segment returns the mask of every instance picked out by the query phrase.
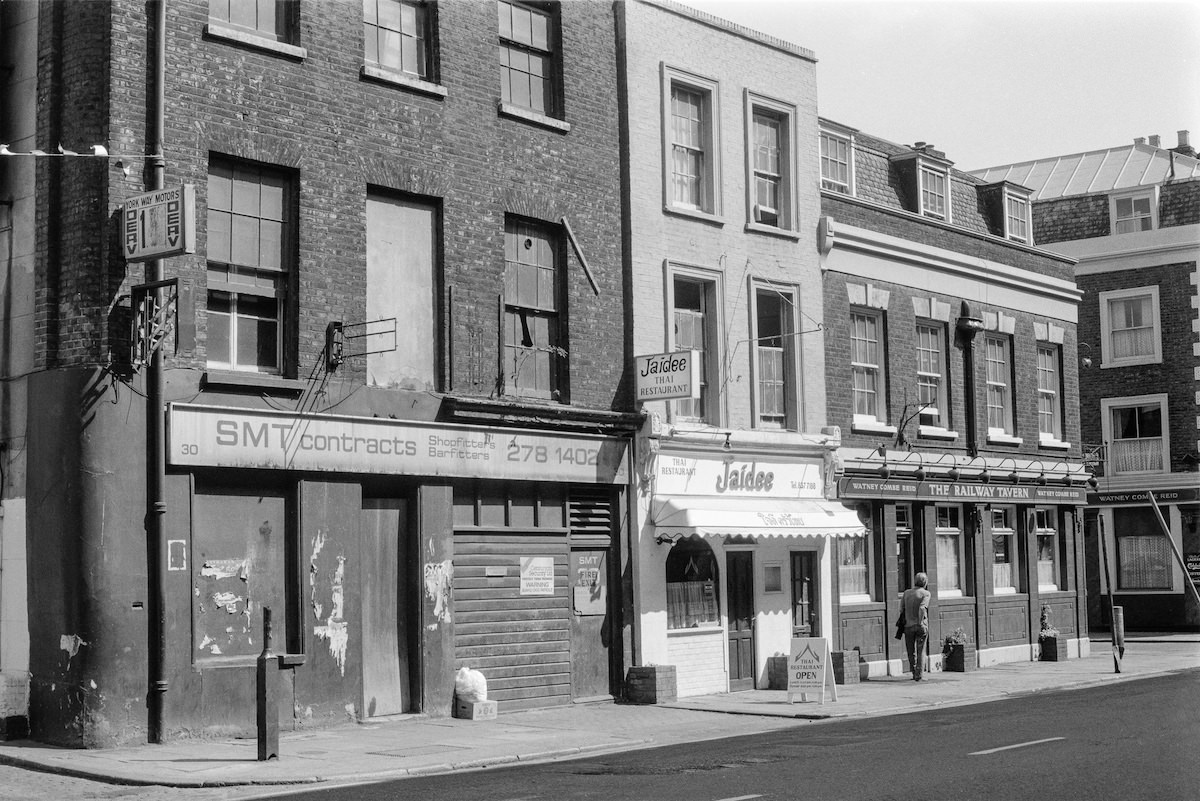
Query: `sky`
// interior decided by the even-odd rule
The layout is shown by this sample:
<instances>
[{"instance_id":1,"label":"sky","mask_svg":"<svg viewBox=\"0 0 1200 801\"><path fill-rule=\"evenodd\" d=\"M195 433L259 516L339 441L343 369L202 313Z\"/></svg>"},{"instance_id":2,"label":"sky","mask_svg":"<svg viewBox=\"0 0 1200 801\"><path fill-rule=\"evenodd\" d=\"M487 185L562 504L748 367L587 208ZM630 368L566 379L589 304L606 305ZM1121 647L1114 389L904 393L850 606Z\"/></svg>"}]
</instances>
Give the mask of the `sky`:
<instances>
[{"instance_id":1,"label":"sky","mask_svg":"<svg viewBox=\"0 0 1200 801\"><path fill-rule=\"evenodd\" d=\"M1163 147L1175 147L1179 130L1189 130L1191 145L1200 151L1200 2L1192 0L1062 0L1055 2L1008 0L680 0L694 8L805 47L816 55L819 115L900 145L924 141L945 152L957 169L966 170L1119 146L1157 134Z\"/></svg>"}]
</instances>

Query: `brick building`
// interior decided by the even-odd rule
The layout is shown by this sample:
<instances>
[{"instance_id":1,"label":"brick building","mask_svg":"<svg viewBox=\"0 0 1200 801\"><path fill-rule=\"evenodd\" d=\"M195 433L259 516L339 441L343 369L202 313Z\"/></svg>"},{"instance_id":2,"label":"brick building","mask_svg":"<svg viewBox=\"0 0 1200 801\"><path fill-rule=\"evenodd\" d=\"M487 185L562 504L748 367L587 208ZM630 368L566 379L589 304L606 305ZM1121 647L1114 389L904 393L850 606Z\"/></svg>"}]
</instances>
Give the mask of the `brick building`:
<instances>
[{"instance_id":1,"label":"brick building","mask_svg":"<svg viewBox=\"0 0 1200 801\"><path fill-rule=\"evenodd\" d=\"M161 28L144 2L40 3L5 0L0 6L0 49L14 57L0 96L0 193L4 404L0 430L3 556L0 643L5 718L44 740L91 746L194 733L252 730L264 610L271 607L285 728L407 712L449 715L456 667L480 668L502 710L614 695L620 685L628 636L619 587L631 436L636 427L627 381L614 10L603 3L417 2L235 4L190 0L167 3ZM167 231L151 212L132 217L151 234L122 228L125 201L154 187L195 189L195 250L144 263L123 256ZM154 369L130 357L134 305L158 270L180 313L161 356L162 408L149 399ZM165 430L165 465L156 470L154 429Z\"/></svg>"},{"instance_id":2,"label":"brick building","mask_svg":"<svg viewBox=\"0 0 1200 801\"><path fill-rule=\"evenodd\" d=\"M1126 629L1152 630L1200 627L1200 610L1185 583L1200 581L1200 360L1200 163L1185 131L1179 131L1177 146L1166 149L1157 135L1118 147L989 168L975 173L985 180L1014 180L1032 190L1034 235L1040 246L1076 258L1076 280L1083 294L1079 321L1081 437L1095 457L1099 487L1089 495L1088 532L1089 621L1100 628L1110 625L1109 586L1113 604L1122 607ZM1148 492L1153 494L1170 534L1164 534ZM1182 567L1173 550L1187 559Z\"/></svg>"},{"instance_id":3,"label":"brick building","mask_svg":"<svg viewBox=\"0 0 1200 801\"><path fill-rule=\"evenodd\" d=\"M968 665L1037 659L1043 610L1068 643L1071 656L1088 654L1081 524L1087 474L1080 462L1076 331L1079 293L1073 281L1071 260L1033 246L1028 190L1016 183L982 181L955 169L945 153L924 142L901 146L829 120L821 120L821 221L817 239L822 261L828 422L841 428L839 498L856 506L869 527L868 536L837 541L834 648L857 649L872 673L907 671L903 643L891 636L901 593L924 571L931 589L929 654L936 669L945 637L961 627L968 641Z\"/></svg>"},{"instance_id":4,"label":"brick building","mask_svg":"<svg viewBox=\"0 0 1200 801\"><path fill-rule=\"evenodd\" d=\"M672 363L686 353L700 386L694 396L664 400L651 391L642 405L648 420L637 442L634 577L637 616L634 662L639 665L674 665L678 695L768 687L770 658L788 653L793 635L828 636L834 627L829 590L833 539L863 530L854 512L831 500L826 468L838 443L836 433L824 430L825 393L821 290L814 240L819 210L814 57L805 49L670 2L625 2L618 9L628 141L627 253L639 383L653 382L648 364Z\"/></svg>"}]
</instances>

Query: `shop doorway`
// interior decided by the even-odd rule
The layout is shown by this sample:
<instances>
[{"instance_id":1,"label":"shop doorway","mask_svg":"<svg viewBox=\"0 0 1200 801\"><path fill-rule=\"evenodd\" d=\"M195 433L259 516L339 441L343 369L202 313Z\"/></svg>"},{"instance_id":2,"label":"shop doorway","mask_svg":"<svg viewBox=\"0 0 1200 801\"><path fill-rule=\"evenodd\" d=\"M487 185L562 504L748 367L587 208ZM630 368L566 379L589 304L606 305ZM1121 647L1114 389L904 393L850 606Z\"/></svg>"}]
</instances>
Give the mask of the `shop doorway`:
<instances>
[{"instance_id":1,"label":"shop doorway","mask_svg":"<svg viewBox=\"0 0 1200 801\"><path fill-rule=\"evenodd\" d=\"M572 698L576 701L611 699L609 639L607 633L608 589L609 582L607 550L602 548L572 548L570 552L569 575L572 608L571 623L571 662Z\"/></svg>"},{"instance_id":2,"label":"shop doorway","mask_svg":"<svg viewBox=\"0 0 1200 801\"><path fill-rule=\"evenodd\" d=\"M729 691L735 691L755 689L753 552L747 551L729 551L727 555L727 588L729 623L728 628L729 660Z\"/></svg>"},{"instance_id":3,"label":"shop doorway","mask_svg":"<svg viewBox=\"0 0 1200 801\"><path fill-rule=\"evenodd\" d=\"M409 649L410 628L408 624L410 584L407 569L409 562L407 502L400 499L364 499L361 515L362 550L362 620L363 686L362 717L377 717L411 712Z\"/></svg>"},{"instance_id":4,"label":"shop doorway","mask_svg":"<svg viewBox=\"0 0 1200 801\"><path fill-rule=\"evenodd\" d=\"M816 581L816 553L812 551L796 551L791 553L791 563L793 620L792 637L820 637L820 633L818 596Z\"/></svg>"}]
</instances>

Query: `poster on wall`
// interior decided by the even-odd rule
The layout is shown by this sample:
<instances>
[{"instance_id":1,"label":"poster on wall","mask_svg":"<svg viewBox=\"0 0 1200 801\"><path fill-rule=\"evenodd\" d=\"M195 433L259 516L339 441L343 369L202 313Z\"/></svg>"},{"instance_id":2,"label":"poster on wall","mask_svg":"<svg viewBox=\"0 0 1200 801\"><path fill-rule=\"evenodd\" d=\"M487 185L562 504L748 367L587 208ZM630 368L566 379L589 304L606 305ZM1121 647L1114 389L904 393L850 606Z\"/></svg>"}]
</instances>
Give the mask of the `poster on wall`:
<instances>
[{"instance_id":1,"label":"poster on wall","mask_svg":"<svg viewBox=\"0 0 1200 801\"><path fill-rule=\"evenodd\" d=\"M571 551L570 569L573 611L581 616L594 616L607 614L607 582L605 552L597 550L595 551Z\"/></svg>"},{"instance_id":2,"label":"poster on wall","mask_svg":"<svg viewBox=\"0 0 1200 801\"><path fill-rule=\"evenodd\" d=\"M552 596L554 592L554 557L546 556L544 557L521 557L520 578L520 596Z\"/></svg>"}]
</instances>

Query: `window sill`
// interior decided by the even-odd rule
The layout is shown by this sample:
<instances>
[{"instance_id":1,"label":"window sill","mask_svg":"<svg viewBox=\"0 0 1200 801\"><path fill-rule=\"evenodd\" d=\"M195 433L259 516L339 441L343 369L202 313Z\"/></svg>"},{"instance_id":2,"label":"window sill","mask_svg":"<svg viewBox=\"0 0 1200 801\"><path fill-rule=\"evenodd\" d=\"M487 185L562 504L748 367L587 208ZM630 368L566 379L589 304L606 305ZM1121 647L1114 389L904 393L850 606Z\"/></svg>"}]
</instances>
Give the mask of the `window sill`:
<instances>
[{"instance_id":1,"label":"window sill","mask_svg":"<svg viewBox=\"0 0 1200 801\"><path fill-rule=\"evenodd\" d=\"M757 233L795 241L800 241L800 235L795 231L779 227L767 225L760 223L750 222L745 225L745 232Z\"/></svg>"},{"instance_id":2,"label":"window sill","mask_svg":"<svg viewBox=\"0 0 1200 801\"><path fill-rule=\"evenodd\" d=\"M1039 439L1039 447L1041 448L1066 451L1070 449L1071 445L1070 443L1051 438Z\"/></svg>"},{"instance_id":3,"label":"window sill","mask_svg":"<svg viewBox=\"0 0 1200 801\"><path fill-rule=\"evenodd\" d=\"M308 385L306 381L284 378L277 375L249 372L209 370L203 374L201 385L202 389L215 389L220 388L246 390L265 390L288 393L298 395L302 394Z\"/></svg>"},{"instance_id":4,"label":"window sill","mask_svg":"<svg viewBox=\"0 0 1200 801\"><path fill-rule=\"evenodd\" d=\"M375 65L363 64L360 70L360 78L419 93L440 99L444 99L448 94L448 90L441 85Z\"/></svg>"},{"instance_id":5,"label":"window sill","mask_svg":"<svg viewBox=\"0 0 1200 801\"><path fill-rule=\"evenodd\" d=\"M498 106L498 114L517 119L563 133L568 133L571 129L570 123L515 105L501 102Z\"/></svg>"},{"instance_id":6,"label":"window sill","mask_svg":"<svg viewBox=\"0 0 1200 801\"><path fill-rule=\"evenodd\" d=\"M264 52L301 61L307 58L307 49L235 28L218 21L210 20L204 28L204 36L215 39L220 39L250 47Z\"/></svg>"},{"instance_id":7,"label":"window sill","mask_svg":"<svg viewBox=\"0 0 1200 801\"><path fill-rule=\"evenodd\" d=\"M1018 446L1023 444L1023 438L1016 437L1003 433L994 433L990 430L987 435L987 443L993 445Z\"/></svg>"},{"instance_id":8,"label":"window sill","mask_svg":"<svg viewBox=\"0 0 1200 801\"><path fill-rule=\"evenodd\" d=\"M867 433L894 435L898 432L896 427L876 420L862 419L856 419L852 422L851 431L854 433Z\"/></svg>"},{"instance_id":9,"label":"window sill","mask_svg":"<svg viewBox=\"0 0 1200 801\"><path fill-rule=\"evenodd\" d=\"M1017 592L1016 588L1012 587L1001 587L999 588L993 588L992 594L995 596L1002 596L1015 595Z\"/></svg>"},{"instance_id":10,"label":"window sill","mask_svg":"<svg viewBox=\"0 0 1200 801\"><path fill-rule=\"evenodd\" d=\"M685 217L720 226L724 226L725 222L723 219L711 213L704 211L676 205L664 205L663 209L665 213L678 216Z\"/></svg>"},{"instance_id":11,"label":"window sill","mask_svg":"<svg viewBox=\"0 0 1200 801\"><path fill-rule=\"evenodd\" d=\"M940 427L921 425L918 433L920 438L952 441L956 440L959 436L958 432Z\"/></svg>"},{"instance_id":12,"label":"window sill","mask_svg":"<svg viewBox=\"0 0 1200 801\"><path fill-rule=\"evenodd\" d=\"M1161 356L1156 355L1150 356L1117 360L1109 360L1101 363L1099 368L1106 369L1121 368L1163 363Z\"/></svg>"}]
</instances>

